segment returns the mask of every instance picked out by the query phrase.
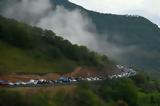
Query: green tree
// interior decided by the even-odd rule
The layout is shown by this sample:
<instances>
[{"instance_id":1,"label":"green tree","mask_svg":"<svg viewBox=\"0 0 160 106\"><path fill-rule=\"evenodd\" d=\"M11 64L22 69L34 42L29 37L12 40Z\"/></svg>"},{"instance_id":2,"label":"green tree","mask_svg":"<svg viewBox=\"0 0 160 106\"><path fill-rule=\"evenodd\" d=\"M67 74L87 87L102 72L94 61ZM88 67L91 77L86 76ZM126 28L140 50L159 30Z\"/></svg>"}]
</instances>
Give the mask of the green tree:
<instances>
[{"instance_id":1,"label":"green tree","mask_svg":"<svg viewBox=\"0 0 160 106\"><path fill-rule=\"evenodd\" d=\"M118 83L116 88L115 97L117 100L122 100L126 101L129 105L130 106L137 106L138 104L138 89L137 88L132 81L127 79L124 79Z\"/></svg>"}]
</instances>

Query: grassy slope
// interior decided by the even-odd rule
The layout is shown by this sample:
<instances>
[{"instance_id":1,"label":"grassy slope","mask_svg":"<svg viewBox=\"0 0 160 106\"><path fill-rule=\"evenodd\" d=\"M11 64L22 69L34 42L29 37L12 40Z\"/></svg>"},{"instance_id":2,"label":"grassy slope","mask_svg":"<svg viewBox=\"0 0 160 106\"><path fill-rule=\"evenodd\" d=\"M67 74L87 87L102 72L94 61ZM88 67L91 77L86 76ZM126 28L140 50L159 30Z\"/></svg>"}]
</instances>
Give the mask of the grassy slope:
<instances>
[{"instance_id":1,"label":"grassy slope","mask_svg":"<svg viewBox=\"0 0 160 106\"><path fill-rule=\"evenodd\" d=\"M0 42L0 71L1 73L8 72L21 72L34 73L38 73L55 72L64 72L73 70L76 65L75 64L75 63L66 59L67 60L60 60L55 62L53 59L53 61L49 61L35 58L33 58L28 54L24 51L20 49L13 46L9 45L8 44L1 41Z\"/></svg>"}]
</instances>

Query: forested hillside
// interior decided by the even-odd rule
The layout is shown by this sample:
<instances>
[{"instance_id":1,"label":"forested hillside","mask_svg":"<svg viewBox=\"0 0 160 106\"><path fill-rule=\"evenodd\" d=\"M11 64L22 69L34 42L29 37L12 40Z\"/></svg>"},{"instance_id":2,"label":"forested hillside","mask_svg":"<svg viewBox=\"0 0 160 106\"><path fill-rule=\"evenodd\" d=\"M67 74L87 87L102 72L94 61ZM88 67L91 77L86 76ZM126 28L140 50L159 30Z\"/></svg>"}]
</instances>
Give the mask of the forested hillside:
<instances>
[{"instance_id":1,"label":"forested hillside","mask_svg":"<svg viewBox=\"0 0 160 106\"><path fill-rule=\"evenodd\" d=\"M74 40L74 44L82 44L88 47L88 48L104 54L108 56L112 60L120 64L137 67L137 69L146 70L159 71L160 57L159 55L160 51L160 28L149 20L144 17L135 15L125 15L105 14L87 10L82 7L72 3L67 0L55 0L39 1L37 4L34 0L25 2L22 0L0 0L0 14L6 17L13 18L19 21L25 22L26 24L30 24L34 26L38 26L44 29L50 29L56 32L61 33L59 35L64 37L71 41ZM44 8L39 7L45 3ZM91 38L89 41L83 40L89 38L87 37ZM27 9L22 9L24 5ZM79 39L82 35L84 39ZM71 33L67 36L66 33ZM18 14L12 14L16 12ZM75 29L75 33L73 30L71 29ZM91 42L93 44L87 44ZM34 6L31 5L36 5Z\"/></svg>"},{"instance_id":2,"label":"forested hillside","mask_svg":"<svg viewBox=\"0 0 160 106\"><path fill-rule=\"evenodd\" d=\"M72 3L67 0L51 0L54 6L55 5L60 5L65 7L66 9L71 10L78 9L80 10L82 14L86 15L92 20L96 27L97 35L100 39L101 38L111 45L115 47L117 47L115 48L121 51L115 55L117 57L118 54L119 58L115 58L113 59L117 61L124 64L132 65L139 68L146 70L154 70L159 71L160 57L158 54L160 53L160 46L159 48L160 42L160 30L158 26L147 19L143 17L134 15L125 15L105 14L87 10L82 7ZM108 53L107 51L106 54Z\"/></svg>"},{"instance_id":3,"label":"forested hillside","mask_svg":"<svg viewBox=\"0 0 160 106\"><path fill-rule=\"evenodd\" d=\"M140 16L117 15L111 14L103 14L87 10L66 0L1 0L0 3L0 106L160 106L160 83L158 71L160 70L160 30L157 25L156 25L145 18ZM64 37L72 35L66 35L68 30L73 35L71 36L77 39L77 42L82 40L93 45L80 45L82 43L71 43L71 39L66 40ZM63 35L59 34L56 28L66 33ZM146 70L151 70L148 75ZM47 22L47 27L42 27L46 24ZM97 52L93 52L92 50L97 50Z\"/></svg>"},{"instance_id":4,"label":"forested hillside","mask_svg":"<svg viewBox=\"0 0 160 106\"><path fill-rule=\"evenodd\" d=\"M49 30L43 30L39 28L35 27L32 27L22 23L17 22L17 21L0 17L0 67L0 71L1 73L10 72L31 72L35 73L42 72L40 73L51 72L64 72L73 71L74 68L78 66L82 66L99 68L103 68L103 66L111 64L107 58L106 56L102 56L96 53L89 50L85 47L84 46L72 45L69 41L57 36L56 35L55 33Z\"/></svg>"}]
</instances>

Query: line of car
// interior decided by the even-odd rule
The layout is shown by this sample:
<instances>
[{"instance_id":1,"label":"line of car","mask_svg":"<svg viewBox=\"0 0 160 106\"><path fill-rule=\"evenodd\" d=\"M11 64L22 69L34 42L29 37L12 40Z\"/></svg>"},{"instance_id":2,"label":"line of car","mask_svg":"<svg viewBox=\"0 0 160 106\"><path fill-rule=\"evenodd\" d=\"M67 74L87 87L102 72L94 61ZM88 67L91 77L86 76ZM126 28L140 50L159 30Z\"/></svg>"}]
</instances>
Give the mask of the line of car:
<instances>
[{"instance_id":1,"label":"line of car","mask_svg":"<svg viewBox=\"0 0 160 106\"><path fill-rule=\"evenodd\" d=\"M100 81L105 79L105 77L65 77L63 76L58 79L56 80L50 80L40 79L36 80L32 79L28 81L24 82L25 81L18 81L14 83L12 82L8 82L8 85L12 87L12 86L16 87L14 86L29 86L38 85L53 84L53 85L68 84L75 83L83 81Z\"/></svg>"},{"instance_id":2,"label":"line of car","mask_svg":"<svg viewBox=\"0 0 160 106\"><path fill-rule=\"evenodd\" d=\"M6 81L4 80L0 80L0 86L3 87L3 86L6 87L6 86L9 87L14 87L25 86L29 87L31 86L46 85L48 84L53 85L70 84L79 83L77 82L86 81L100 81L104 80L108 78L111 79L115 79L125 77L135 76L138 73L131 68L126 67L119 65L117 65L117 69L118 69L120 73L111 75L106 75L108 76L102 75L95 76L83 77L68 77L62 76L58 79L54 80L38 79L34 80L35 79L32 79L28 81L18 81L13 83L13 82Z\"/></svg>"},{"instance_id":3,"label":"line of car","mask_svg":"<svg viewBox=\"0 0 160 106\"><path fill-rule=\"evenodd\" d=\"M111 79L116 78L129 77L134 76L138 73L136 71L131 68L126 67L121 65L116 65L116 66L120 73L118 74L111 75L107 76Z\"/></svg>"}]
</instances>

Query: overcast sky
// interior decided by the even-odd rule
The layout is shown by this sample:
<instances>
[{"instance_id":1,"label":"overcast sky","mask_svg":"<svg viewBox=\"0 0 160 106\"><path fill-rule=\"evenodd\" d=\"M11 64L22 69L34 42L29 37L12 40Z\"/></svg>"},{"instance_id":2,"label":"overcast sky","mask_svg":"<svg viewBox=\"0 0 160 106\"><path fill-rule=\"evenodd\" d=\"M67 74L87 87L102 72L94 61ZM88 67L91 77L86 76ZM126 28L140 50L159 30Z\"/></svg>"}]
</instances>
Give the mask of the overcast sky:
<instances>
[{"instance_id":1,"label":"overcast sky","mask_svg":"<svg viewBox=\"0 0 160 106\"><path fill-rule=\"evenodd\" d=\"M140 15L145 17L149 19L153 22L160 26L160 0L68 0L70 1L77 4L82 6L87 9L92 10L99 12L107 13L120 14L125 14L136 15Z\"/></svg>"}]
</instances>

